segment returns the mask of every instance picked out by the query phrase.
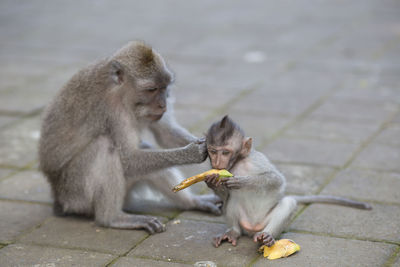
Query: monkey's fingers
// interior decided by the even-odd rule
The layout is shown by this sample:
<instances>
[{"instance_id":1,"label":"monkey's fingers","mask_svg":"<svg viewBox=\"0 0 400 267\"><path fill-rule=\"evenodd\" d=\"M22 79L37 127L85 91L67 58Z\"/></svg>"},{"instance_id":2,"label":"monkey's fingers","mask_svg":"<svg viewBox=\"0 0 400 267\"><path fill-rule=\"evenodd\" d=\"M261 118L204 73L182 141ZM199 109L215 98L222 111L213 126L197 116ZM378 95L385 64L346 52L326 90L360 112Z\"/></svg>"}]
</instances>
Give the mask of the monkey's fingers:
<instances>
[{"instance_id":1,"label":"monkey's fingers","mask_svg":"<svg viewBox=\"0 0 400 267\"><path fill-rule=\"evenodd\" d=\"M210 184L215 186L217 182L219 176L220 175L215 173L213 174L207 175L204 179L204 181L208 184Z\"/></svg>"},{"instance_id":2,"label":"monkey's fingers","mask_svg":"<svg viewBox=\"0 0 400 267\"><path fill-rule=\"evenodd\" d=\"M200 144L205 143L206 139L207 138L203 137L198 139L195 141L196 144Z\"/></svg>"},{"instance_id":3,"label":"monkey's fingers","mask_svg":"<svg viewBox=\"0 0 400 267\"><path fill-rule=\"evenodd\" d=\"M234 246L236 246L237 243L237 239L232 237L228 237L228 242L229 242Z\"/></svg>"},{"instance_id":4,"label":"monkey's fingers","mask_svg":"<svg viewBox=\"0 0 400 267\"><path fill-rule=\"evenodd\" d=\"M267 247L271 247L273 244L274 246L275 240L271 235L268 236L264 237L263 241L262 239L263 244L267 246Z\"/></svg>"},{"instance_id":5,"label":"monkey's fingers","mask_svg":"<svg viewBox=\"0 0 400 267\"><path fill-rule=\"evenodd\" d=\"M253 240L255 242L261 242L264 237L264 232L259 232L255 234L254 233Z\"/></svg>"},{"instance_id":6,"label":"monkey's fingers","mask_svg":"<svg viewBox=\"0 0 400 267\"><path fill-rule=\"evenodd\" d=\"M225 184L227 188L232 189L239 189L243 186L242 185L241 181L235 178L233 178L228 180L223 184Z\"/></svg>"},{"instance_id":7,"label":"monkey's fingers","mask_svg":"<svg viewBox=\"0 0 400 267\"><path fill-rule=\"evenodd\" d=\"M160 222L157 218L153 218L152 217L148 218L142 222L142 228L143 228L151 234L157 233L165 231L165 225Z\"/></svg>"},{"instance_id":8,"label":"monkey's fingers","mask_svg":"<svg viewBox=\"0 0 400 267\"><path fill-rule=\"evenodd\" d=\"M222 236L216 236L218 237L214 237L213 240L213 244L216 248L219 247L220 243L221 245L222 240Z\"/></svg>"},{"instance_id":9,"label":"monkey's fingers","mask_svg":"<svg viewBox=\"0 0 400 267\"><path fill-rule=\"evenodd\" d=\"M227 182L230 178L228 177L221 177L219 180L223 183Z\"/></svg>"}]
</instances>

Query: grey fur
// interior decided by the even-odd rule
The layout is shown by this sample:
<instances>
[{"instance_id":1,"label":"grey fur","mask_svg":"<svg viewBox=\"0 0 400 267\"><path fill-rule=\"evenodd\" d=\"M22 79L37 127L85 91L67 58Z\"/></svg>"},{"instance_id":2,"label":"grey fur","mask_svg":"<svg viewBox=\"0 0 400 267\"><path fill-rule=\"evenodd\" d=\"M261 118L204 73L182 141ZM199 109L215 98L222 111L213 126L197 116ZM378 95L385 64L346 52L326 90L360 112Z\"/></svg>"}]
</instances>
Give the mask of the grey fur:
<instances>
[{"instance_id":1,"label":"grey fur","mask_svg":"<svg viewBox=\"0 0 400 267\"><path fill-rule=\"evenodd\" d=\"M44 114L39 145L40 168L47 178L51 186L54 199L54 212L59 215L78 214L93 216L98 224L109 227L136 229L142 227L151 233L163 231L165 227L154 217L129 214L122 212L125 195L138 180L152 179L158 190L170 197L184 209L197 209L220 213L218 207L208 199L192 194L189 190L176 194L171 192L172 185L180 182L183 178L179 170L169 171L171 166L203 162L206 158L206 146L177 123L172 114L172 107L168 99L168 87L174 78L161 56L150 47L141 42L131 42L118 51L112 56L101 60L77 72L59 92L47 108ZM141 131L147 128L153 132L160 146L168 149L155 149L141 142ZM152 94L151 88L158 89Z\"/></svg>"},{"instance_id":2,"label":"grey fur","mask_svg":"<svg viewBox=\"0 0 400 267\"><path fill-rule=\"evenodd\" d=\"M315 195L313 196L285 196L286 180L284 176L267 158L264 154L252 149L249 155L242 158L240 145L231 159L234 163L230 170L234 177L226 178L223 183L217 184L214 179L214 184L209 185L221 198L224 202L224 206L223 210L228 226L228 230L223 234L215 238L215 245L218 246L221 241L226 240L233 243L243 234L253 235L255 241L260 241L269 246L273 244L274 238L278 237L289 222L292 214L295 210L298 203L302 204L315 203L323 203L341 205L361 209L371 209L372 207L367 203L359 202L344 198L339 197ZM237 128L237 123L225 119L225 127L219 127L217 131L215 127L218 123L213 124L208 132L207 139L210 139L210 134L215 134L218 136L227 136L223 133L226 129ZM244 139L239 131L238 134L230 133L230 140L223 140L223 143L215 144L222 147L224 143L233 144L233 143L242 144ZM231 127L227 127L226 123L233 123ZM251 231L245 224L253 226ZM232 145L232 151L235 146Z\"/></svg>"}]
</instances>

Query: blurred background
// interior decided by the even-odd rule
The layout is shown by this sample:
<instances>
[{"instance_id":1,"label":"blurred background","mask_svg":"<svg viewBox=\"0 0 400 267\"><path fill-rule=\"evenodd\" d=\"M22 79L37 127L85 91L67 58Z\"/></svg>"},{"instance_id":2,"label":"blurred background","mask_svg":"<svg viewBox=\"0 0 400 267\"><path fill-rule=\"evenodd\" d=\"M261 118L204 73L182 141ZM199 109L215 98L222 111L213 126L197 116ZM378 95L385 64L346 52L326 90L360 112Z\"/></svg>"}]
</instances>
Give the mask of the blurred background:
<instances>
[{"instance_id":1,"label":"blurred background","mask_svg":"<svg viewBox=\"0 0 400 267\"><path fill-rule=\"evenodd\" d=\"M176 74L176 82L173 88L176 115L179 122L200 137L213 122L228 114L241 125L247 134L253 137L256 148L263 152L281 169L288 179L288 192L296 194L310 194L327 193L375 203L373 216L355 213L342 208L325 211L313 206L301 211L289 230L300 240L296 233L305 230L317 233L367 241L383 241L375 244L386 248L374 260L368 256L369 245L355 244L347 250L360 246L365 267L397 262L400 240L398 219L400 215L400 108L400 2L395 0L331 1L318 0L308 1L177 1L173 0L147 1L53 1L47 0L25 1L1 0L0 6L0 249L0 260L28 229L41 225L43 218L51 217L49 189L43 177L37 170L37 143L40 133L40 115L45 106L68 79L82 67L109 55L131 40L144 40L162 54ZM189 175L208 169L205 164L183 169ZM326 259L337 267L338 260L334 254ZM345 251L342 255L349 264L354 257ZM328 224L323 224L308 220L319 216ZM47 243L32 237L36 243ZM383 230L377 229L376 225L384 225ZM196 189L204 193L204 186Z\"/></svg>"}]
</instances>

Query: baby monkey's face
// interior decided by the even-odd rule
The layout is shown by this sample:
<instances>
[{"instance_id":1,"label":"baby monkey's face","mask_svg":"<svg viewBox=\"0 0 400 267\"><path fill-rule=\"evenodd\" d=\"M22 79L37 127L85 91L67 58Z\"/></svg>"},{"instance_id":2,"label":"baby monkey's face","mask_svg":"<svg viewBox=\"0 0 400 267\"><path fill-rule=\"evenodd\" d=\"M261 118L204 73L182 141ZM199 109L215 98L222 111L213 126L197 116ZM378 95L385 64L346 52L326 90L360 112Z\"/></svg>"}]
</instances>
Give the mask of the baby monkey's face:
<instances>
[{"instance_id":1,"label":"baby monkey's face","mask_svg":"<svg viewBox=\"0 0 400 267\"><path fill-rule=\"evenodd\" d=\"M213 124L212 125L207 132L206 137L207 148L211 163L213 169L222 169L231 170L234 166L237 160L248 156L251 148L251 138L244 137L244 133L237 124L232 121L227 115L222 120Z\"/></svg>"},{"instance_id":2,"label":"baby monkey's face","mask_svg":"<svg viewBox=\"0 0 400 267\"><path fill-rule=\"evenodd\" d=\"M233 149L231 147L227 146L208 146L208 152L210 159L212 168L215 169L225 169L229 170L232 166L232 160L234 153Z\"/></svg>"}]
</instances>

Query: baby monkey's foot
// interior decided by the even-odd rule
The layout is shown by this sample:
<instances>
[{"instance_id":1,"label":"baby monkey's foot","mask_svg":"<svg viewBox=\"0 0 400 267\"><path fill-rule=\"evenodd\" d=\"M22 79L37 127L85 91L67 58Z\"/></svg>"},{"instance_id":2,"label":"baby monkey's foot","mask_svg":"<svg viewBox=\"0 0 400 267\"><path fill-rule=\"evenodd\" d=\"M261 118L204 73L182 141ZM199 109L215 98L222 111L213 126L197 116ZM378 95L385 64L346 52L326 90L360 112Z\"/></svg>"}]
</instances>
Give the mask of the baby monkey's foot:
<instances>
[{"instance_id":1,"label":"baby monkey's foot","mask_svg":"<svg viewBox=\"0 0 400 267\"><path fill-rule=\"evenodd\" d=\"M237 242L238 237L239 239L240 234L233 230L230 230L221 235L219 235L213 238L213 243L215 247L219 247L219 245L224 241L229 241L227 242L232 243L233 246L236 246Z\"/></svg>"},{"instance_id":2,"label":"baby monkey's foot","mask_svg":"<svg viewBox=\"0 0 400 267\"><path fill-rule=\"evenodd\" d=\"M275 240L273 236L266 232L259 232L255 234L253 238L254 242L261 242L262 244L268 246L266 247L270 247L275 244Z\"/></svg>"}]
</instances>

